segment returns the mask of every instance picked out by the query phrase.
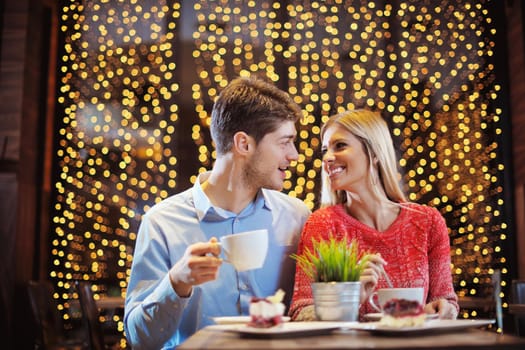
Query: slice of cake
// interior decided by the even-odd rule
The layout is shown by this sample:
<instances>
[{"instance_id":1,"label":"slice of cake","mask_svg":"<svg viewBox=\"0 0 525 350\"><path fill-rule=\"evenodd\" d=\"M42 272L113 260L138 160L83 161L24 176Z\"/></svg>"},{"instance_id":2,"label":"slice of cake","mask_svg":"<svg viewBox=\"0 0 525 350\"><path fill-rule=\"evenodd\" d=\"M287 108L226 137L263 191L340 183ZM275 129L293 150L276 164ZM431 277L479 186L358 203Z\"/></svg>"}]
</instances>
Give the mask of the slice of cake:
<instances>
[{"instance_id":1,"label":"slice of cake","mask_svg":"<svg viewBox=\"0 0 525 350\"><path fill-rule=\"evenodd\" d=\"M264 298L252 297L249 310L251 319L247 326L259 328L267 328L279 325L283 322L282 317L285 310L285 306L282 302L285 292L279 289L275 295Z\"/></svg>"},{"instance_id":2,"label":"slice of cake","mask_svg":"<svg viewBox=\"0 0 525 350\"><path fill-rule=\"evenodd\" d=\"M425 322L426 316L422 306L419 302L405 299L392 299L383 304L383 316L380 321L381 326L382 325L399 328L404 327L409 327L420 326Z\"/></svg>"}]
</instances>

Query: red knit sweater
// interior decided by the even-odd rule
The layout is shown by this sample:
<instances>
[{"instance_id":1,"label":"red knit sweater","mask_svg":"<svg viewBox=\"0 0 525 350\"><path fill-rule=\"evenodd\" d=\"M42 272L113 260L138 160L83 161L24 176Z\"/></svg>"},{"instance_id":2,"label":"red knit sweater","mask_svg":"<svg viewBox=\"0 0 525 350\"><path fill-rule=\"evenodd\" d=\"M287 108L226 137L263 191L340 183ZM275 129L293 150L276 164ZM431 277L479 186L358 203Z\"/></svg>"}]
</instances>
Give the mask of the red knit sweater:
<instances>
[{"instance_id":1,"label":"red knit sweater","mask_svg":"<svg viewBox=\"0 0 525 350\"><path fill-rule=\"evenodd\" d=\"M380 232L364 224L347 214L343 205L335 205L317 210L310 216L304 227L298 249L298 255L307 247L312 250L312 239L328 238L331 234L340 239L345 235L350 239L357 238L361 250L367 250L373 253L380 253L387 263L385 270L390 277L395 287L423 287L426 298L426 303L442 298L446 299L458 308L457 297L453 288L450 261L450 243L445 221L437 209L417 204L412 203L403 205L397 218L386 231ZM297 267L293 298L289 314L294 318L298 315L302 308L313 304L310 281L303 271ZM360 319L365 313L376 312L367 301L360 307ZM381 278L378 283L378 289L387 287L386 281Z\"/></svg>"}]
</instances>

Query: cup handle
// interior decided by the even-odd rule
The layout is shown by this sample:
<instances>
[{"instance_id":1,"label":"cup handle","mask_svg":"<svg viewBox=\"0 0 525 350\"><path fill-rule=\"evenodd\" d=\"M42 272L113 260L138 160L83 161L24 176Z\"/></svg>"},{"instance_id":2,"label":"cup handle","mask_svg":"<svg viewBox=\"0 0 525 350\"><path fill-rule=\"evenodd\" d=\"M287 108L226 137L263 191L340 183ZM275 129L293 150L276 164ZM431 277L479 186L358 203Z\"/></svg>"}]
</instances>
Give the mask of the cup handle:
<instances>
[{"instance_id":1,"label":"cup handle","mask_svg":"<svg viewBox=\"0 0 525 350\"><path fill-rule=\"evenodd\" d=\"M374 309L381 314L382 310L377 304L374 299L377 297L377 292L373 292L369 297L369 303L372 307Z\"/></svg>"},{"instance_id":2,"label":"cup handle","mask_svg":"<svg viewBox=\"0 0 525 350\"><path fill-rule=\"evenodd\" d=\"M236 268L237 270L237 268L234 263L227 259L225 252L223 248L223 246L221 242L216 242L216 244L222 249L217 257L217 258L221 259L222 262L230 264Z\"/></svg>"},{"instance_id":3,"label":"cup handle","mask_svg":"<svg viewBox=\"0 0 525 350\"><path fill-rule=\"evenodd\" d=\"M221 242L214 243L220 247L220 251L217 257L218 258L225 262L228 262L229 264L229 261L227 261L224 251L223 246Z\"/></svg>"}]
</instances>

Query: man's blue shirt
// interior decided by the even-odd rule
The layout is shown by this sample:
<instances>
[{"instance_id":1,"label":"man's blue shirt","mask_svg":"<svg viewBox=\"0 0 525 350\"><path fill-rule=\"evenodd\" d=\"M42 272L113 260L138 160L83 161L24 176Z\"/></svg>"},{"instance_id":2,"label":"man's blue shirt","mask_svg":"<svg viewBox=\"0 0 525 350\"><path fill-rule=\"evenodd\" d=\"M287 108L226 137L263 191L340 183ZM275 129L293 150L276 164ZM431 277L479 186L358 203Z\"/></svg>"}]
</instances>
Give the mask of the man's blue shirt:
<instances>
[{"instance_id":1,"label":"man's blue shirt","mask_svg":"<svg viewBox=\"0 0 525 350\"><path fill-rule=\"evenodd\" d=\"M287 301L291 298L293 289L295 265L289 254L295 253L302 228L310 212L306 205L301 201L276 191L263 189L258 192L256 199L238 214L213 206L203 191L200 185L210 173L201 174L192 188L168 198L151 208L144 216L139 229L125 305L125 325L127 337L134 349L170 349L175 347L199 329L213 323L212 317L224 316L247 315L251 296L264 297L274 294L279 287L286 292ZM187 247L195 242L206 242L213 238L263 228L268 230L269 236L268 255L262 268L243 272L236 272L230 264L223 263L216 280L193 287L191 295L186 298L179 297L172 288L167 272L184 254Z\"/></svg>"}]
</instances>

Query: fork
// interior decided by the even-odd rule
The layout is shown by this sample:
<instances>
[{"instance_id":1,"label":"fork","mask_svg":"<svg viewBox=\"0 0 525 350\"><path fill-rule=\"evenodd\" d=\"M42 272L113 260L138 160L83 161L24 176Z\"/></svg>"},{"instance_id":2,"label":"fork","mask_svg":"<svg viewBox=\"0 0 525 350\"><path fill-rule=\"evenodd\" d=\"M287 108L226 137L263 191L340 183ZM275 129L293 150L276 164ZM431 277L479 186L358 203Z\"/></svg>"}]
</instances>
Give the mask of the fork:
<instances>
[{"instance_id":1,"label":"fork","mask_svg":"<svg viewBox=\"0 0 525 350\"><path fill-rule=\"evenodd\" d=\"M390 278L386 272L383 266L381 264L381 270L382 274L385 279L389 288L393 288L393 284Z\"/></svg>"}]
</instances>

